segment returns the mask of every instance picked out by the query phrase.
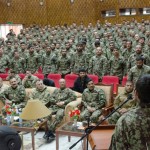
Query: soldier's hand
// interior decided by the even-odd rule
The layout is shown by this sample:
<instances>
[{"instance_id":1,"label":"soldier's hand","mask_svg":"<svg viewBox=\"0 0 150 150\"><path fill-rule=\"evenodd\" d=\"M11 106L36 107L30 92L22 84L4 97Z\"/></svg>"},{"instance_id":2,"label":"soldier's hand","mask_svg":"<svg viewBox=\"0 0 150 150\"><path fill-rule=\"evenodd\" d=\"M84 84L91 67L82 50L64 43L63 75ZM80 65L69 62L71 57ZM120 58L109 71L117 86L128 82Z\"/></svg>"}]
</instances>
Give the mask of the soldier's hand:
<instances>
[{"instance_id":1,"label":"soldier's hand","mask_svg":"<svg viewBox=\"0 0 150 150\"><path fill-rule=\"evenodd\" d=\"M60 106L64 105L64 102L60 102L56 103L58 106Z\"/></svg>"},{"instance_id":2,"label":"soldier's hand","mask_svg":"<svg viewBox=\"0 0 150 150\"><path fill-rule=\"evenodd\" d=\"M88 108L89 112L93 112L92 108L88 106L87 105L87 110Z\"/></svg>"},{"instance_id":3,"label":"soldier's hand","mask_svg":"<svg viewBox=\"0 0 150 150\"><path fill-rule=\"evenodd\" d=\"M128 111L126 108L123 108L118 111L120 112L118 113L123 114Z\"/></svg>"}]
</instances>

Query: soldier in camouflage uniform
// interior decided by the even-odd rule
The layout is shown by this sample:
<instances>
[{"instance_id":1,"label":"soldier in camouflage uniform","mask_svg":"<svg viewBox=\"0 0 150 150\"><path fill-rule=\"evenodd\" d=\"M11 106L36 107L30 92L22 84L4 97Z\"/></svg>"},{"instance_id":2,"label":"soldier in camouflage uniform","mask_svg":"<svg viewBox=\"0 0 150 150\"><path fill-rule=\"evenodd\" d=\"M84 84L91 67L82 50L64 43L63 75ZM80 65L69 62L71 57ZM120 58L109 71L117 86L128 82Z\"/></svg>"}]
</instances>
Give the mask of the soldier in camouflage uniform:
<instances>
[{"instance_id":1,"label":"soldier in camouflage uniform","mask_svg":"<svg viewBox=\"0 0 150 150\"><path fill-rule=\"evenodd\" d=\"M100 81L102 78L102 76L106 75L107 71L107 58L101 54L104 52L102 52L102 48L101 47L97 47L96 50L96 55L92 57L89 63L89 68L88 70L89 74L93 74L98 75Z\"/></svg>"},{"instance_id":2,"label":"soldier in camouflage uniform","mask_svg":"<svg viewBox=\"0 0 150 150\"><path fill-rule=\"evenodd\" d=\"M71 66L71 72L74 73L78 73L79 69L81 68L85 68L87 70L88 69L87 56L83 51L83 43L81 42L80 41L77 45L77 51L73 56Z\"/></svg>"},{"instance_id":3,"label":"soldier in camouflage uniform","mask_svg":"<svg viewBox=\"0 0 150 150\"><path fill-rule=\"evenodd\" d=\"M33 73L37 73L36 72L38 69L38 57L35 51L33 50L35 50L33 46L31 45L29 49L29 53L27 54L26 61L26 70L30 70L32 74Z\"/></svg>"},{"instance_id":4,"label":"soldier in camouflage uniform","mask_svg":"<svg viewBox=\"0 0 150 150\"><path fill-rule=\"evenodd\" d=\"M3 81L1 77L0 78L0 94L3 93L7 88L8 90L9 85L3 83Z\"/></svg>"},{"instance_id":5,"label":"soldier in camouflage uniform","mask_svg":"<svg viewBox=\"0 0 150 150\"><path fill-rule=\"evenodd\" d=\"M136 101L134 97L135 96L132 96L132 100L131 100L126 103L116 112L110 117L108 119L109 124L116 124L119 118L125 113L132 109L136 106ZM125 87L124 91L119 94L115 99L114 102L114 107L115 109L123 103L127 98L129 94L133 94L132 95L134 94L133 91L134 86L132 82L131 81L127 81Z\"/></svg>"},{"instance_id":6,"label":"soldier in camouflage uniform","mask_svg":"<svg viewBox=\"0 0 150 150\"><path fill-rule=\"evenodd\" d=\"M95 123L97 122L99 117L101 114L101 109L105 106L106 100L106 98L103 90L101 89L99 89L94 86L94 82L91 80L90 79L87 83L87 87L84 91L82 95L82 103L84 107L84 109L82 113L81 111L80 117L81 121L85 120L86 117L90 117L91 122Z\"/></svg>"},{"instance_id":7,"label":"soldier in camouflage uniform","mask_svg":"<svg viewBox=\"0 0 150 150\"><path fill-rule=\"evenodd\" d=\"M53 132L55 131L56 127L62 120L64 116L64 110L66 105L70 102L76 100L76 98L77 98L75 94L71 89L67 88L66 87L66 83L64 79L60 79L59 82L60 87L59 89L55 89L51 96L50 103L50 110L52 111L52 115L56 115L54 120L51 121L51 124L49 124L49 129Z\"/></svg>"},{"instance_id":8,"label":"soldier in camouflage uniform","mask_svg":"<svg viewBox=\"0 0 150 150\"><path fill-rule=\"evenodd\" d=\"M64 48L62 48L61 51L61 56L58 58L57 63L57 73L61 74L62 78L64 78L67 73L68 75L71 71L70 67L71 63L71 59L67 54L67 50Z\"/></svg>"},{"instance_id":9,"label":"soldier in camouflage uniform","mask_svg":"<svg viewBox=\"0 0 150 150\"><path fill-rule=\"evenodd\" d=\"M47 45L46 52L43 57L42 66L43 74L56 73L56 68L57 60L57 56L55 54L51 52L51 48L52 47L48 46Z\"/></svg>"},{"instance_id":10,"label":"soldier in camouflage uniform","mask_svg":"<svg viewBox=\"0 0 150 150\"><path fill-rule=\"evenodd\" d=\"M109 149L112 150L149 150L150 148L150 103L150 75L145 75L140 78L139 79L136 84L136 96L139 102L139 106L137 108L133 109L126 113L118 120L114 133L113 137L112 135L111 145Z\"/></svg>"},{"instance_id":11,"label":"soldier in camouflage uniform","mask_svg":"<svg viewBox=\"0 0 150 150\"><path fill-rule=\"evenodd\" d=\"M43 84L43 81L39 79L39 80L36 81L36 88L34 88L30 96L30 99L38 99L43 103L46 105L50 102L50 92L47 87Z\"/></svg>"},{"instance_id":12,"label":"soldier in camouflage uniform","mask_svg":"<svg viewBox=\"0 0 150 150\"><path fill-rule=\"evenodd\" d=\"M123 57L119 55L119 51L118 48L114 48L113 53L114 56L111 57L108 65L110 65L108 67L110 71L110 75L113 76L118 76L120 81L121 81L124 75L125 75L125 71L126 65Z\"/></svg>"},{"instance_id":13,"label":"soldier in camouflage uniform","mask_svg":"<svg viewBox=\"0 0 150 150\"><path fill-rule=\"evenodd\" d=\"M13 79L10 79L10 87L2 93L0 95L1 98L4 98L5 101L7 101L7 103L16 103L14 104L19 106L17 107L24 107L26 103L25 100L25 98L26 94L25 89L22 85L18 85L17 80L15 78L11 78Z\"/></svg>"},{"instance_id":14,"label":"soldier in camouflage uniform","mask_svg":"<svg viewBox=\"0 0 150 150\"><path fill-rule=\"evenodd\" d=\"M0 73L5 73L5 70L8 66L9 62L9 58L7 57L8 56L3 54L3 50L4 49L0 48Z\"/></svg>"},{"instance_id":15,"label":"soldier in camouflage uniform","mask_svg":"<svg viewBox=\"0 0 150 150\"><path fill-rule=\"evenodd\" d=\"M141 56L140 56L136 58L136 65L130 69L129 73L128 74L128 80L129 80L133 82L135 84L138 79L139 78L143 75L146 74L150 74L150 67L146 65L144 65L144 58Z\"/></svg>"},{"instance_id":16,"label":"soldier in camouflage uniform","mask_svg":"<svg viewBox=\"0 0 150 150\"><path fill-rule=\"evenodd\" d=\"M31 88L35 87L35 84L38 79L39 78L31 74L31 71L27 70L29 71L26 71L26 75L22 81L22 85L26 88Z\"/></svg>"}]
</instances>

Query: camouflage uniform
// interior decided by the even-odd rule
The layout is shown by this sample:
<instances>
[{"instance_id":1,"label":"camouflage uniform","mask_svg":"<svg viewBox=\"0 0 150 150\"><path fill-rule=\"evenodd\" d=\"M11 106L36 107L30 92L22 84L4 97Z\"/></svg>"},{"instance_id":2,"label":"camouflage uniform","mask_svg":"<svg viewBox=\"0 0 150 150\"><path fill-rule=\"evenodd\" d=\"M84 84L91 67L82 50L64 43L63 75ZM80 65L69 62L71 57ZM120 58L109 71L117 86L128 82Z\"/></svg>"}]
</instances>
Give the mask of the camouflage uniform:
<instances>
[{"instance_id":1,"label":"camouflage uniform","mask_svg":"<svg viewBox=\"0 0 150 150\"><path fill-rule=\"evenodd\" d=\"M43 73L43 74L56 73L56 68L57 58L55 54L50 53L46 53L43 57L42 67Z\"/></svg>"},{"instance_id":2,"label":"camouflage uniform","mask_svg":"<svg viewBox=\"0 0 150 150\"><path fill-rule=\"evenodd\" d=\"M89 64L89 68L88 72L91 74L93 74L98 75L101 80L102 76L106 75L107 69L107 58L105 56L101 55L102 56L93 56L90 61Z\"/></svg>"},{"instance_id":3,"label":"camouflage uniform","mask_svg":"<svg viewBox=\"0 0 150 150\"><path fill-rule=\"evenodd\" d=\"M115 130L114 134L112 137L111 145L109 149L112 150L146 150L150 149L150 126L149 128L150 120L150 116L149 118L150 110L150 106L140 106L126 113L118 120Z\"/></svg>"},{"instance_id":4,"label":"camouflage uniform","mask_svg":"<svg viewBox=\"0 0 150 150\"><path fill-rule=\"evenodd\" d=\"M71 67L71 71L74 73L78 73L79 69L82 68L88 69L87 56L86 54L82 52L81 54L80 54L76 52L73 57L72 60Z\"/></svg>"},{"instance_id":5,"label":"camouflage uniform","mask_svg":"<svg viewBox=\"0 0 150 150\"><path fill-rule=\"evenodd\" d=\"M84 107L84 111L81 113L80 118L82 120L86 120L84 119L88 116L90 116L90 120L95 123L96 122L98 121L98 118L101 114L101 108L103 108L104 107L106 102L106 98L103 90L101 89L99 89L95 87L93 91L90 91L87 87L84 91L82 95L82 103ZM93 108L94 106L95 110L93 113L89 112L89 110L87 108L88 106Z\"/></svg>"},{"instance_id":6,"label":"camouflage uniform","mask_svg":"<svg viewBox=\"0 0 150 150\"><path fill-rule=\"evenodd\" d=\"M5 79L9 81L11 78L15 78L16 79L18 84L21 85L22 83L20 76L16 74L17 75L12 76L8 75L10 76L6 76L8 77Z\"/></svg>"},{"instance_id":7,"label":"camouflage uniform","mask_svg":"<svg viewBox=\"0 0 150 150\"><path fill-rule=\"evenodd\" d=\"M146 65L143 65L141 69L138 69L137 66L132 67L129 72L128 75L128 80L133 81L134 85L138 79L139 78L143 75L146 74L150 74L150 67Z\"/></svg>"},{"instance_id":8,"label":"camouflage uniform","mask_svg":"<svg viewBox=\"0 0 150 150\"><path fill-rule=\"evenodd\" d=\"M114 107L115 109L119 106L127 99L128 95L129 94L131 93L126 92L126 89L125 91L121 93L115 98L114 103ZM108 120L109 124L116 124L118 120L121 116L122 115L118 112L120 111L115 112L110 118L109 116ZM128 110L128 111L134 107L136 106L136 101L132 99L133 100L130 100L121 107L121 109L124 108Z\"/></svg>"},{"instance_id":9,"label":"camouflage uniform","mask_svg":"<svg viewBox=\"0 0 150 150\"><path fill-rule=\"evenodd\" d=\"M67 88L63 89L55 89L52 95L51 96L50 103L51 107L50 105L50 110L52 110L52 115L55 114L56 114L55 119L51 121L51 123L49 125L49 129L53 131L55 131L56 126L61 122L64 116L64 110L66 105L70 102L76 100L76 98L77 98L75 94L71 89ZM59 102L64 102L66 103L62 106L57 106L59 105L55 104Z\"/></svg>"},{"instance_id":10,"label":"camouflage uniform","mask_svg":"<svg viewBox=\"0 0 150 150\"><path fill-rule=\"evenodd\" d=\"M30 75L32 76L25 81L25 79L22 80L22 85L26 88L31 88L35 87L35 84L38 79L39 78L33 75Z\"/></svg>"},{"instance_id":11,"label":"camouflage uniform","mask_svg":"<svg viewBox=\"0 0 150 150\"><path fill-rule=\"evenodd\" d=\"M114 76L118 76L121 81L124 75L125 75L125 71L126 65L123 57L121 55L117 60L114 56L112 57L111 58L109 62L109 65L110 75Z\"/></svg>"},{"instance_id":12,"label":"camouflage uniform","mask_svg":"<svg viewBox=\"0 0 150 150\"><path fill-rule=\"evenodd\" d=\"M5 69L7 68L9 63L9 59L6 55L2 55L1 57L0 55L0 73L5 73Z\"/></svg>"},{"instance_id":13,"label":"camouflage uniform","mask_svg":"<svg viewBox=\"0 0 150 150\"><path fill-rule=\"evenodd\" d=\"M25 106L25 98L26 94L25 89L22 85L19 85L15 88L9 87L9 88L2 93L1 92L0 98L1 96L9 100L13 103L15 103L15 104L20 106L23 107Z\"/></svg>"},{"instance_id":14,"label":"camouflage uniform","mask_svg":"<svg viewBox=\"0 0 150 150\"><path fill-rule=\"evenodd\" d=\"M49 103L50 99L50 92L46 86L45 86L43 90L40 90L36 88L34 88L30 96L30 99L39 99L42 103L46 104L45 105Z\"/></svg>"},{"instance_id":15,"label":"camouflage uniform","mask_svg":"<svg viewBox=\"0 0 150 150\"><path fill-rule=\"evenodd\" d=\"M11 63L10 61L10 66L17 74L21 73L25 73L25 60L22 58L18 58L20 59L12 59Z\"/></svg>"},{"instance_id":16,"label":"camouflage uniform","mask_svg":"<svg viewBox=\"0 0 150 150\"><path fill-rule=\"evenodd\" d=\"M71 58L68 56L64 57L62 56L58 58L57 65L57 73L59 73L63 75L69 74L71 71L70 67L71 63Z\"/></svg>"},{"instance_id":17,"label":"camouflage uniform","mask_svg":"<svg viewBox=\"0 0 150 150\"><path fill-rule=\"evenodd\" d=\"M9 85L5 84L2 84L1 88L0 86L0 94L4 92L7 88L8 90Z\"/></svg>"}]
</instances>

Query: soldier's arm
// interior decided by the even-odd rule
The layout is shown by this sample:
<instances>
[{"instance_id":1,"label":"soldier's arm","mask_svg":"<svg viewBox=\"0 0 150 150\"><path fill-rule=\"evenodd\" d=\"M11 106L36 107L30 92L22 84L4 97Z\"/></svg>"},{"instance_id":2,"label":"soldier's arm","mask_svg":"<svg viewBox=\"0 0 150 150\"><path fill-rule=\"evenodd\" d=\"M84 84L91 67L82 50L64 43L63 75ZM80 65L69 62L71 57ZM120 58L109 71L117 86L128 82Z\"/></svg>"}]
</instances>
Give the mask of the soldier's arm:
<instances>
[{"instance_id":1,"label":"soldier's arm","mask_svg":"<svg viewBox=\"0 0 150 150\"><path fill-rule=\"evenodd\" d=\"M88 105L86 101L86 98L85 93L87 92L83 92L82 97L82 103L86 109L88 106Z\"/></svg>"},{"instance_id":2,"label":"soldier's arm","mask_svg":"<svg viewBox=\"0 0 150 150\"><path fill-rule=\"evenodd\" d=\"M90 74L94 73L92 71L93 65L93 61L94 61L92 57L89 62L88 73Z\"/></svg>"},{"instance_id":3,"label":"soldier's arm","mask_svg":"<svg viewBox=\"0 0 150 150\"><path fill-rule=\"evenodd\" d=\"M99 94L99 105L95 106L97 108L95 109L100 109L104 107L106 103L106 98L105 94L103 90L100 90L98 94Z\"/></svg>"},{"instance_id":4,"label":"soldier's arm","mask_svg":"<svg viewBox=\"0 0 150 150\"><path fill-rule=\"evenodd\" d=\"M76 97L75 92L70 89L68 89L69 94L68 92L68 97L65 101L64 99L64 103L65 105L72 101L76 100L77 96Z\"/></svg>"},{"instance_id":5,"label":"soldier's arm","mask_svg":"<svg viewBox=\"0 0 150 150\"><path fill-rule=\"evenodd\" d=\"M26 91L25 93L25 88L22 86L20 86L18 95L17 98L18 96L18 101L23 102L25 101Z\"/></svg>"},{"instance_id":6,"label":"soldier's arm","mask_svg":"<svg viewBox=\"0 0 150 150\"><path fill-rule=\"evenodd\" d=\"M56 104L58 101L57 97L58 91L58 89L55 89L50 98L50 103L52 104Z\"/></svg>"},{"instance_id":7,"label":"soldier's arm","mask_svg":"<svg viewBox=\"0 0 150 150\"><path fill-rule=\"evenodd\" d=\"M102 71L103 69L102 76L103 76L107 74L107 69L108 63L107 62L107 58L104 58L103 61L103 66Z\"/></svg>"},{"instance_id":8,"label":"soldier's arm","mask_svg":"<svg viewBox=\"0 0 150 150\"><path fill-rule=\"evenodd\" d=\"M133 81L133 76L131 68L128 74L128 79L129 81Z\"/></svg>"},{"instance_id":9,"label":"soldier's arm","mask_svg":"<svg viewBox=\"0 0 150 150\"><path fill-rule=\"evenodd\" d=\"M119 95L115 98L114 103L114 108L117 108L120 104L121 100L120 102L120 95Z\"/></svg>"}]
</instances>

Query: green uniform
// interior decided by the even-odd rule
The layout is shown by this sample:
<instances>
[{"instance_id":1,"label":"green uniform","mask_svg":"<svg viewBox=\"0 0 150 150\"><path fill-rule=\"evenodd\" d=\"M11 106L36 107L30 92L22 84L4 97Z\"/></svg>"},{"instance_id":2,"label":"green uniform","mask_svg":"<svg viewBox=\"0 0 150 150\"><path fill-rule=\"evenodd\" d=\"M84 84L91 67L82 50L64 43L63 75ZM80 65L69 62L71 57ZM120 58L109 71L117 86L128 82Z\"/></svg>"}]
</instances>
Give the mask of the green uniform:
<instances>
[{"instance_id":1,"label":"green uniform","mask_svg":"<svg viewBox=\"0 0 150 150\"><path fill-rule=\"evenodd\" d=\"M21 85L22 85L22 82L20 76L16 74L17 75L12 76L8 75L10 76L6 76L8 77L5 79L9 81L11 78L15 78L16 79L18 84Z\"/></svg>"},{"instance_id":2,"label":"green uniform","mask_svg":"<svg viewBox=\"0 0 150 150\"><path fill-rule=\"evenodd\" d=\"M130 94L132 93L127 93L125 89L124 92L121 93L115 98L114 103L114 107L115 109L123 103L127 98L129 94ZM109 116L108 120L109 124L116 124L118 120L121 116L122 115L118 112L120 111L115 112L110 118ZM128 110L128 111L134 107L136 106L136 100L132 100L134 99L130 100L121 107L120 109L124 108Z\"/></svg>"},{"instance_id":3,"label":"green uniform","mask_svg":"<svg viewBox=\"0 0 150 150\"><path fill-rule=\"evenodd\" d=\"M29 76L27 80L23 79L22 81L22 85L26 88L31 88L35 87L35 84L38 79L39 78L33 75L30 76L30 78Z\"/></svg>"},{"instance_id":4,"label":"green uniform","mask_svg":"<svg viewBox=\"0 0 150 150\"><path fill-rule=\"evenodd\" d=\"M99 89L95 87L93 91L90 91L87 87L84 91L82 95L82 103L84 107L84 111L81 113L80 118L81 120L85 120L85 118L89 116L91 121L95 123L96 122L97 122L99 117L101 114L101 109L105 106L106 100L106 98L103 90L101 89ZM96 109L95 110L95 111L91 113L87 108L88 106Z\"/></svg>"},{"instance_id":5,"label":"green uniform","mask_svg":"<svg viewBox=\"0 0 150 150\"><path fill-rule=\"evenodd\" d=\"M143 65L142 68L138 69L140 68L137 68L137 66L132 67L129 72L128 75L128 80L132 81L134 84L135 84L138 79L143 75L146 74L150 74L150 67L146 65Z\"/></svg>"},{"instance_id":6,"label":"green uniform","mask_svg":"<svg viewBox=\"0 0 150 150\"><path fill-rule=\"evenodd\" d=\"M30 99L39 99L42 103L46 104L45 105L49 103L50 99L50 92L47 87L43 87L45 88L42 90L40 90L36 88L34 88L30 96Z\"/></svg>"},{"instance_id":7,"label":"green uniform","mask_svg":"<svg viewBox=\"0 0 150 150\"><path fill-rule=\"evenodd\" d=\"M5 69L7 68L9 63L9 59L6 55L2 55L1 57L0 55L0 73L5 73Z\"/></svg>"},{"instance_id":8,"label":"green uniform","mask_svg":"<svg viewBox=\"0 0 150 150\"><path fill-rule=\"evenodd\" d=\"M146 150L150 149L150 125L150 106L140 106L126 113L118 120L115 130L114 134L112 137L111 145L109 149L112 150Z\"/></svg>"},{"instance_id":9,"label":"green uniform","mask_svg":"<svg viewBox=\"0 0 150 150\"><path fill-rule=\"evenodd\" d=\"M64 116L64 110L66 105L70 102L76 100L76 98L77 98L75 94L71 89L67 88L63 89L55 89L51 96L50 103L51 104L50 109L52 110L52 114L56 114L55 118L49 125L49 129L53 131L55 131L56 126L61 122ZM62 106L57 106L59 105L55 104L59 102L64 102L64 105Z\"/></svg>"},{"instance_id":10,"label":"green uniform","mask_svg":"<svg viewBox=\"0 0 150 150\"><path fill-rule=\"evenodd\" d=\"M89 69L88 70L89 74L93 74L98 75L101 80L102 76L106 75L107 71L107 58L105 56L101 55L102 56L93 56L90 61L89 64Z\"/></svg>"}]
</instances>

